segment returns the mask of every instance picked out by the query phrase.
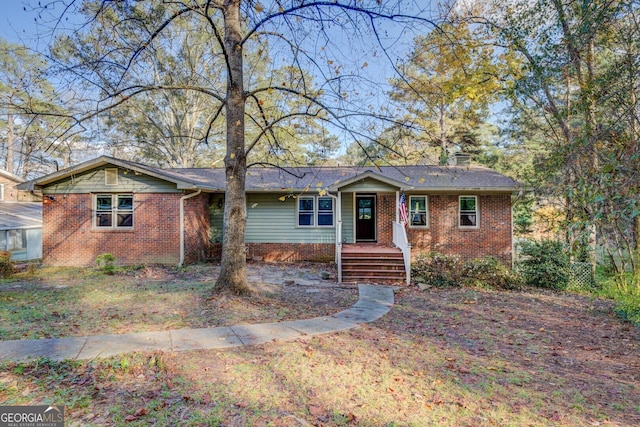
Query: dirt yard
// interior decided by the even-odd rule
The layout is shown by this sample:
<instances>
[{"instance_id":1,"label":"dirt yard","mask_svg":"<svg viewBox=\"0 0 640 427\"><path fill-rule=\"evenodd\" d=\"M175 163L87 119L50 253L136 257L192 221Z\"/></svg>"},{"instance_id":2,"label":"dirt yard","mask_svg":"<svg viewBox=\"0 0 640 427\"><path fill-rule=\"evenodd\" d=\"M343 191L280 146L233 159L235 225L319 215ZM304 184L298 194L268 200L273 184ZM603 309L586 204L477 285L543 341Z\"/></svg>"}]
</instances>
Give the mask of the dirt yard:
<instances>
[{"instance_id":1,"label":"dirt yard","mask_svg":"<svg viewBox=\"0 0 640 427\"><path fill-rule=\"evenodd\" d=\"M4 364L0 373L0 401L4 404L66 404L68 425L189 426L640 426L640 330L614 316L612 303L564 293L533 290L508 292L465 288L431 289L422 292L413 286L396 291L396 303L387 316L353 330L295 341L232 349L178 353L137 354L85 362L55 362L44 360L22 364ZM356 300L355 288L331 285L331 280L314 282L313 277L324 269L304 265L286 283L272 284L250 300L229 296L215 296L203 290L191 295L199 310L185 310L181 324L196 325L204 303L210 326L237 320L273 321L306 315L311 317L341 310ZM170 282L200 282L215 272L146 271L143 282L157 279L168 290ZM119 320L122 330L146 329L129 323L125 316ZM239 318L230 312L240 307L249 307ZM215 321L216 313L225 321Z\"/></svg>"}]
</instances>

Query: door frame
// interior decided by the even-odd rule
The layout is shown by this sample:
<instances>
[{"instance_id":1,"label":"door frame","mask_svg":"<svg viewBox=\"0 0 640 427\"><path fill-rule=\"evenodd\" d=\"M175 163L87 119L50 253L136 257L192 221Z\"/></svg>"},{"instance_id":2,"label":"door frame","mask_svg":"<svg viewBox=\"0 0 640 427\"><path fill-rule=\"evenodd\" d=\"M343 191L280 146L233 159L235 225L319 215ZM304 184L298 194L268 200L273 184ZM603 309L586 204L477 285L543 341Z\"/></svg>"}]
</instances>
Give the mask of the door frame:
<instances>
[{"instance_id":1,"label":"door frame","mask_svg":"<svg viewBox=\"0 0 640 427\"><path fill-rule=\"evenodd\" d=\"M362 242L377 242L377 194L373 193L355 193L354 200L354 239L355 243ZM358 236L358 198L369 198L373 199L372 213L373 219L373 239L359 239Z\"/></svg>"}]
</instances>

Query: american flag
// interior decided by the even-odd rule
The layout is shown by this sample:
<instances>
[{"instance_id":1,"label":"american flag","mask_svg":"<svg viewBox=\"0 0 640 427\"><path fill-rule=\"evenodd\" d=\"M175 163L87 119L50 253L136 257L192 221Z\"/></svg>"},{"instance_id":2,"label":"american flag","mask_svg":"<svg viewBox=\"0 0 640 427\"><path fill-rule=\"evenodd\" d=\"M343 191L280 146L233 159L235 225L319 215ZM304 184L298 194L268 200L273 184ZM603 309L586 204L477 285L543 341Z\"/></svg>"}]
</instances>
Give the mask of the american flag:
<instances>
[{"instance_id":1,"label":"american flag","mask_svg":"<svg viewBox=\"0 0 640 427\"><path fill-rule=\"evenodd\" d=\"M400 216L401 222L405 225L405 227L408 222L408 215L406 203L406 197L404 191L401 193L400 200L400 207L399 205Z\"/></svg>"}]
</instances>

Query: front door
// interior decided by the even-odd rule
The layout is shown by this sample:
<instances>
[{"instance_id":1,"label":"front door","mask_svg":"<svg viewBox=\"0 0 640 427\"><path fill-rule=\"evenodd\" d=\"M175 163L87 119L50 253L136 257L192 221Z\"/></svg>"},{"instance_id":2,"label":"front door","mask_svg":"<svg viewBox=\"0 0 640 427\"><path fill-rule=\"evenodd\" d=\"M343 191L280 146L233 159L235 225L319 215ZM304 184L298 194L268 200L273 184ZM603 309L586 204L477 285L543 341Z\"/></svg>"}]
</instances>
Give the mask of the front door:
<instances>
[{"instance_id":1,"label":"front door","mask_svg":"<svg viewBox=\"0 0 640 427\"><path fill-rule=\"evenodd\" d=\"M376 214L375 210L376 202L376 195L356 195L356 242L360 241L362 242L367 241L371 242L376 241Z\"/></svg>"}]
</instances>

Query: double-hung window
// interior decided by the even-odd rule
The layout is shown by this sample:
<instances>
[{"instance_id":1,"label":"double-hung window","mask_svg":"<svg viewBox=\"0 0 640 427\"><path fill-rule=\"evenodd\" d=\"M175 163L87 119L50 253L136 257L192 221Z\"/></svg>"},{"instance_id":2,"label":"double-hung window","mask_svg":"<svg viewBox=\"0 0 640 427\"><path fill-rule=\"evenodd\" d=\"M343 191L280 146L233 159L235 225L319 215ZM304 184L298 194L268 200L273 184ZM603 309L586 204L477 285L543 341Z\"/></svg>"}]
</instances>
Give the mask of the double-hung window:
<instances>
[{"instance_id":1,"label":"double-hung window","mask_svg":"<svg viewBox=\"0 0 640 427\"><path fill-rule=\"evenodd\" d=\"M297 225L301 227L334 227L334 222L335 206L333 198L327 197L304 196L297 199Z\"/></svg>"},{"instance_id":2,"label":"double-hung window","mask_svg":"<svg viewBox=\"0 0 640 427\"><path fill-rule=\"evenodd\" d=\"M462 228L476 228L479 226L478 217L478 200L477 196L459 196L459 226Z\"/></svg>"},{"instance_id":3,"label":"double-hung window","mask_svg":"<svg viewBox=\"0 0 640 427\"><path fill-rule=\"evenodd\" d=\"M311 227L315 226L315 197L299 197L298 200L298 225L305 227Z\"/></svg>"},{"instance_id":4,"label":"double-hung window","mask_svg":"<svg viewBox=\"0 0 640 427\"><path fill-rule=\"evenodd\" d=\"M411 227L428 227L429 224L428 219L428 201L427 196L409 196L409 223Z\"/></svg>"},{"instance_id":5,"label":"double-hung window","mask_svg":"<svg viewBox=\"0 0 640 427\"><path fill-rule=\"evenodd\" d=\"M99 194L95 196L95 211L94 224L96 228L129 229L133 228L133 195L127 194Z\"/></svg>"},{"instance_id":6,"label":"double-hung window","mask_svg":"<svg viewBox=\"0 0 640 427\"><path fill-rule=\"evenodd\" d=\"M329 197L318 197L318 226L322 226L331 227L334 225L334 202L333 198Z\"/></svg>"}]
</instances>

